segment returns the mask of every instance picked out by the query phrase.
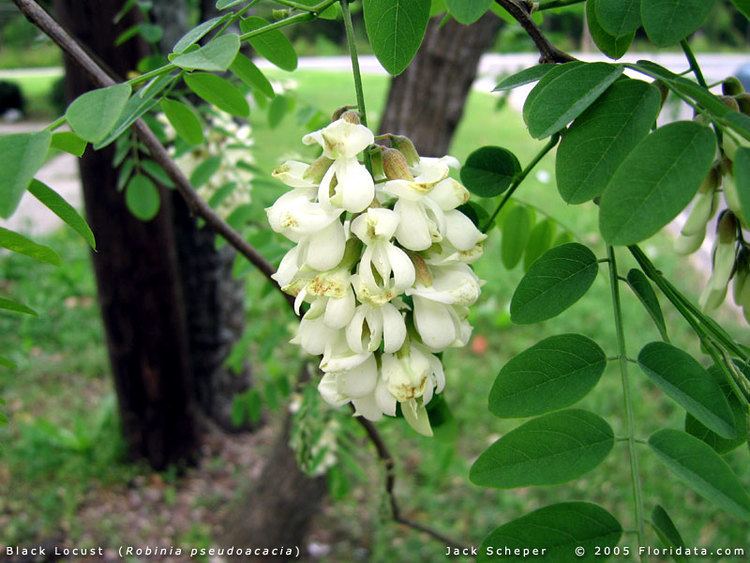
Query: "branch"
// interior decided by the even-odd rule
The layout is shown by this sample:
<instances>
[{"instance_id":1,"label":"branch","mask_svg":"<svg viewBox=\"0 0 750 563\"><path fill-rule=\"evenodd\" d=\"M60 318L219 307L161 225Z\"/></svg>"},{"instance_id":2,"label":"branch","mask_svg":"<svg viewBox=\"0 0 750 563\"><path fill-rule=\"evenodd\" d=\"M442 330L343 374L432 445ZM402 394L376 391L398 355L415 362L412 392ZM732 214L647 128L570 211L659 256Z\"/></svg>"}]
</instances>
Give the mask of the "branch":
<instances>
[{"instance_id":1,"label":"branch","mask_svg":"<svg viewBox=\"0 0 750 563\"><path fill-rule=\"evenodd\" d=\"M533 20L529 11L514 0L495 0L497 4L507 11L524 29L535 44L540 54L539 63L563 63L576 60L575 58L554 46L545 36Z\"/></svg>"},{"instance_id":2,"label":"branch","mask_svg":"<svg viewBox=\"0 0 750 563\"><path fill-rule=\"evenodd\" d=\"M275 272L275 268L251 245L236 231L230 226L203 200L197 194L186 177L173 161L165 148L145 123L140 118L133 126L138 136L150 152L152 159L160 165L175 184L176 188L194 214L202 218L216 234L220 235L234 248L260 270L263 274L282 294L293 309L294 298L282 292L280 287L271 277ZM29 21L45 33L75 62L88 73L94 83L99 87L108 87L117 83L104 70L81 46L78 42L43 9L33 0L12 0Z\"/></svg>"},{"instance_id":3,"label":"branch","mask_svg":"<svg viewBox=\"0 0 750 563\"><path fill-rule=\"evenodd\" d=\"M372 422L362 417L357 417L356 420L364 429L369 439L375 447L378 456L386 470L385 490L389 498L392 515L394 521L405 526L422 532L441 542L446 545L464 550L468 549L468 547L457 541L427 526L409 519L403 516L399 505L395 496L395 462L388 448Z\"/></svg>"}]
</instances>

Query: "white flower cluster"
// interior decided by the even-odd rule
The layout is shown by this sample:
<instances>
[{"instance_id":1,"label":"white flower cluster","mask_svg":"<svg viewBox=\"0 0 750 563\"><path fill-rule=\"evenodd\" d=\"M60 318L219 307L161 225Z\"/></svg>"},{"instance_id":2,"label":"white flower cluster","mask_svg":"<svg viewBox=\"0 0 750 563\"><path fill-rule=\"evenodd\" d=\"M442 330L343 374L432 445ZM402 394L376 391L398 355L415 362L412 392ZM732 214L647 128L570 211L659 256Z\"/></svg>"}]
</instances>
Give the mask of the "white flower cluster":
<instances>
[{"instance_id":1,"label":"white flower cluster","mask_svg":"<svg viewBox=\"0 0 750 563\"><path fill-rule=\"evenodd\" d=\"M191 176L200 165L211 159L217 159L218 167L206 182L196 188L200 197L211 204L219 215L225 219L239 207L251 203L251 187L253 178L252 167L254 161L251 151L254 144L251 127L247 124L238 125L232 116L224 112L213 111L208 118L210 125L206 130L206 142L181 153L175 151L175 162L187 177ZM170 138L174 138L175 133L168 128L166 132Z\"/></svg>"},{"instance_id":2,"label":"white flower cluster","mask_svg":"<svg viewBox=\"0 0 750 563\"><path fill-rule=\"evenodd\" d=\"M687 255L696 251L703 245L709 223L719 211L712 255L712 272L700 296L701 309L708 312L718 309L726 299L730 282L734 278L733 293L735 304L742 309L746 320L750 323L750 247L745 240L743 232L747 230L749 218L744 215L734 175L734 160L741 145L747 147L747 141L735 141L728 132L723 138L722 150L693 200L693 204L674 246L678 254ZM695 120L707 124L706 118L701 115ZM725 96L726 101L734 99Z\"/></svg>"},{"instance_id":3,"label":"white flower cluster","mask_svg":"<svg viewBox=\"0 0 750 563\"><path fill-rule=\"evenodd\" d=\"M468 264L481 257L484 236L458 208L470 198L466 188L448 175L453 158L419 158L408 139L400 138L410 151L374 146L374 134L360 123L356 113L349 111L326 127L303 137L304 144L321 146L324 155L310 165L294 161L284 163L273 175L292 188L266 210L271 227L297 244L285 255L274 278L286 293L296 296L297 313L304 302L310 303L293 341L311 355L322 355L320 367L324 374L318 388L329 405L354 404L355 414L373 420L396 415L398 402L406 421L421 434L432 434L425 406L446 384L438 352L467 344L472 329L467 321L468 307L478 299L481 283ZM357 157L368 147L375 156L372 175Z\"/></svg>"}]
</instances>

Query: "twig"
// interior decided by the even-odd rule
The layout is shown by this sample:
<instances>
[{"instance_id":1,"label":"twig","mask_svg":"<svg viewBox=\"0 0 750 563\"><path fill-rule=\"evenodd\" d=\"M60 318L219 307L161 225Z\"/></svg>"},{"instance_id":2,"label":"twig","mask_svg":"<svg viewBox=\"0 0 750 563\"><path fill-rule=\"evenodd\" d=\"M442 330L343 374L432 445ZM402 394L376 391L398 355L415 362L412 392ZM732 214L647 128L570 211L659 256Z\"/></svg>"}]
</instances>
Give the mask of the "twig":
<instances>
[{"instance_id":1,"label":"twig","mask_svg":"<svg viewBox=\"0 0 750 563\"><path fill-rule=\"evenodd\" d=\"M141 140L148 149L153 160L159 164L175 184L176 188L194 214L202 218L213 231L224 238L229 244L261 271L280 292L281 288L271 277L275 272L274 267L251 245L219 216L214 211L206 202L199 197L181 170L177 167L164 147L145 123L140 119L134 123L134 129ZM33 0L13 0L17 7L31 22L45 33L83 69L88 73L94 83L101 87L107 87L116 84L115 80L95 61L87 53L75 39ZM281 293L293 309L294 297Z\"/></svg>"},{"instance_id":2,"label":"twig","mask_svg":"<svg viewBox=\"0 0 750 563\"><path fill-rule=\"evenodd\" d=\"M392 516L393 520L398 523L424 533L446 545L464 550L469 547L427 526L403 516L395 495L395 462L388 448L372 422L362 417L357 417L357 421L364 429L368 437L375 447L378 456L386 470L385 489L389 498Z\"/></svg>"},{"instance_id":3,"label":"twig","mask_svg":"<svg viewBox=\"0 0 750 563\"><path fill-rule=\"evenodd\" d=\"M524 29L535 44L540 54L539 63L563 63L576 60L575 58L554 46L544 35L533 20L529 11L514 0L495 0L497 4L507 11Z\"/></svg>"}]
</instances>

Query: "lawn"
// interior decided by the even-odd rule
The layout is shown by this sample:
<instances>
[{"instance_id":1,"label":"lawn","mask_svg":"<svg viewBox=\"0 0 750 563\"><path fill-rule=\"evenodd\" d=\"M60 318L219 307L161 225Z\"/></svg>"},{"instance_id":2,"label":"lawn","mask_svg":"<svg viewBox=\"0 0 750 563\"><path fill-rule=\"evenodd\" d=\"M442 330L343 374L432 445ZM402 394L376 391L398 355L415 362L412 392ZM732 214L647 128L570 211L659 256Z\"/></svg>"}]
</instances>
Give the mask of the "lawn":
<instances>
[{"instance_id":1,"label":"lawn","mask_svg":"<svg viewBox=\"0 0 750 563\"><path fill-rule=\"evenodd\" d=\"M122 483L146 470L121 463L101 330L86 248L67 233L56 233L49 242L64 255L64 265L57 270L15 257L0 260L0 278L10 292L41 312L38 319L0 316L3 349L12 349L20 367L17 373L0 373L0 390L11 414L11 425L0 431L0 499L0 543L28 541L53 533L61 523L72 537L81 537L75 510L91 484ZM523 268L506 271L499 260L500 232L493 231L476 272L487 282L471 316L475 329L472 346L444 354L448 382L445 395L454 419L440 428L434 440L416 436L400 419L379 424L398 461L398 494L405 513L467 543L477 543L495 526L548 503L576 499L594 500L612 511L629 531L633 529L629 469L625 444L618 443L603 465L579 480L561 486L496 492L471 486L466 475L473 460L488 445L520 422L496 419L486 409L487 394L499 369L509 358L546 336L567 332L579 332L596 340L611 357L616 351L606 264L589 294L561 316L536 326L512 326L506 308ZM335 538L331 560L349 561L356 549L365 548L371 561L434 561L443 556L444 546L388 522L382 490L382 471L363 440L352 454L361 471L347 470L354 487L321 516L315 529L329 529ZM672 480L645 447L640 453L647 511L658 502L668 509L688 543L710 546L746 546L748 528ZM495 97L474 91L450 152L463 161L472 150L485 145L499 145L514 151L524 165L542 146L527 135L519 115L509 107L497 111ZM597 216L594 205L566 206L555 192L553 158L546 157L518 193L518 199L537 208L537 217L548 215L602 257L605 249L595 232ZM305 130L293 110L273 129L264 112L258 108L252 113L258 165L267 172L285 157L311 155L299 142ZM351 78L340 73L300 72L290 75L279 72L273 78L296 81L297 110L309 103L328 113L354 100ZM631 365L639 438L664 425L679 428L684 423L680 410ZM612 363L595 390L579 404L607 418L618 436L623 436L622 390L619 372ZM694 299L700 291L704 276L670 253L670 241L660 235L643 245L657 265ZM268 322L251 324L256 340L270 330L278 344L287 338L284 328L272 330L278 299L264 300L258 273L248 273L248 315ZM658 332L633 295L623 289L628 352L633 357L645 343L658 339ZM262 385L293 370L287 367L295 352L267 343L249 348ZM382 111L388 85L384 77L364 77L370 120L376 124ZM662 302L673 342L689 351L701 354L686 325L666 302ZM740 448L726 459L750 487L747 448ZM724 312L720 319L730 331L747 336L731 312ZM50 425L78 438L64 444ZM622 252L619 266L624 273L634 262ZM115 445L104 450L90 445L107 442ZM627 533L622 543L633 545L633 534ZM659 545L650 532L648 544Z\"/></svg>"}]
</instances>

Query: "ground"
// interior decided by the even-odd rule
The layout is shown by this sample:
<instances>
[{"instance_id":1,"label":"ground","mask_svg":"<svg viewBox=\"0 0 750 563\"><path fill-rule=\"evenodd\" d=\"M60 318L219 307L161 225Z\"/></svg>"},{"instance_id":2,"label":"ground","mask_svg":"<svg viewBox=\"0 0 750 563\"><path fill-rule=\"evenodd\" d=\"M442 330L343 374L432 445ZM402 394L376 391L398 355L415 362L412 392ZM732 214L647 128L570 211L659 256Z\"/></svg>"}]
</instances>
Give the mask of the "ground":
<instances>
[{"instance_id":1,"label":"ground","mask_svg":"<svg viewBox=\"0 0 750 563\"><path fill-rule=\"evenodd\" d=\"M271 431L235 439L208 437L202 464L181 476L177 470L157 473L123 462L87 250L81 242L63 230L45 238L65 259L59 270L17 257L0 259L0 279L7 290L41 312L39 318L0 317L2 344L20 364L17 372L0 374L0 393L6 398L11 424L0 431L0 545L35 541L100 542L111 545L151 542L197 546L208 545L224 510L257 475ZM399 479L397 492L405 513L469 544L477 544L492 528L537 507L563 500L584 499L598 502L616 514L627 530L633 528L626 448L619 443L602 466L573 483L555 487L492 491L471 486L467 478L469 465L484 448L519 422L495 419L486 409L487 395L498 370L511 357L547 335L578 331L596 340L610 355L614 355L614 330L605 268L589 294L564 314L538 326L511 326L506 308L523 268L506 271L499 262L500 233L494 230L477 272L487 283L471 317L476 330L470 347L444 355L448 382L445 394L454 418L431 439L416 436L400 419L378 425L397 458ZM433 561L442 557L445 546L389 522L382 491L382 470L356 425L345 426L355 446L348 442L342 482L334 483L341 499L329 501L313 527L311 550L330 561ZM664 468L643 448L642 468L648 511L658 502L668 508L685 538L701 546L747 545L747 528L665 476ZM528 138L518 113L512 107L496 108L494 97L474 92L451 151L461 160L480 145L502 145L516 152L524 164L542 145ZM289 324L255 322L239 354L250 356L267 405L274 406L300 356L284 343L289 337ZM604 246L595 234L596 212L593 205L565 206L555 191L553 162L548 156L518 194L518 199L534 206L538 218L546 214L601 256ZM267 170L292 153L307 155L299 140L305 130L292 113L274 130L268 126L264 111L253 111L257 164ZM639 436L645 437L660 426L681 427L683 414L633 366ZM306 71L295 75L297 96L327 111L352 101L350 78L343 73ZM706 276L670 253L670 238L660 235L644 245L652 259L691 297L697 297ZM597 387L580 405L606 417L621 436L623 408L619 373L612 364ZM630 355L659 336L650 320L631 293L623 293ZM248 315L256 320L278 318L279 300L275 296L265 299L260 276L248 270ZM674 342L699 356L698 346L675 311L662 302ZM381 76L366 76L365 85L372 122L376 122L385 100L386 82ZM729 309L720 315L720 322L737 335L747 332ZM747 449L743 448L726 457L735 470L747 467ZM624 252L619 256L623 272L634 264ZM256 201L261 205L268 194L258 192ZM748 471L739 472L750 486ZM632 543L632 535L626 534L622 542Z\"/></svg>"}]
</instances>

